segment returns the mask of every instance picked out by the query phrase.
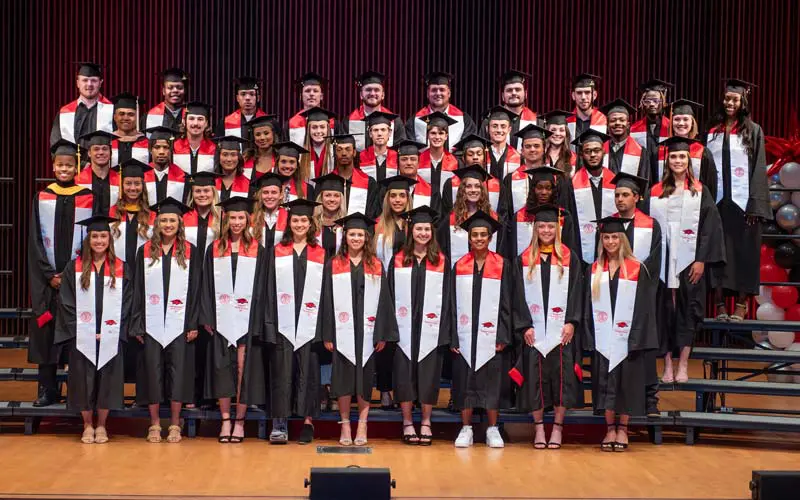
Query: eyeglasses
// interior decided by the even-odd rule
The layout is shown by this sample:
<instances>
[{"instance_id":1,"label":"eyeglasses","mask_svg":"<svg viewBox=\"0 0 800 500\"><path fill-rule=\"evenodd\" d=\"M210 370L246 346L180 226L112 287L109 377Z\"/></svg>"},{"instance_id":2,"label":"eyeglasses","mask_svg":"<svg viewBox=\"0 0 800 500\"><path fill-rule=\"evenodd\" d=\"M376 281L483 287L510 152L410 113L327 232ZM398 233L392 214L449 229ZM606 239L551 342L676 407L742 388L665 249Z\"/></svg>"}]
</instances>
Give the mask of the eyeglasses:
<instances>
[{"instance_id":1,"label":"eyeglasses","mask_svg":"<svg viewBox=\"0 0 800 500\"><path fill-rule=\"evenodd\" d=\"M603 152L603 149L601 148L593 148L589 149L583 149L583 153L586 154L599 154Z\"/></svg>"}]
</instances>

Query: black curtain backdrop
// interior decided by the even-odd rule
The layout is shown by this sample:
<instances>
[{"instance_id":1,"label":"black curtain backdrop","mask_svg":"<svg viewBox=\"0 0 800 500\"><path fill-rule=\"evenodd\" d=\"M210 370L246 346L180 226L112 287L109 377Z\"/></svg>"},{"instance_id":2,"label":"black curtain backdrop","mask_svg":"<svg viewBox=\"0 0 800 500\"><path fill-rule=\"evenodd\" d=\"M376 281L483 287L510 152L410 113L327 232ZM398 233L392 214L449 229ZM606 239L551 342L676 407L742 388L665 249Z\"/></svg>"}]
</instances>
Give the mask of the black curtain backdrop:
<instances>
[{"instance_id":1,"label":"black curtain backdrop","mask_svg":"<svg viewBox=\"0 0 800 500\"><path fill-rule=\"evenodd\" d=\"M723 76L737 76L759 85L751 97L754 118L769 135L786 135L797 107L800 66L800 3L795 0L471 0L402 1L356 0L114 0L2 1L4 51L0 56L5 75L0 84L4 98L0 130L2 139L0 176L13 177L14 183L0 183L0 224L14 225L0 230L0 270L11 270L11 275L0 275L0 308L28 306L25 251L32 193L43 187L34 178L51 176L48 143L50 125L60 106L75 98L73 61L92 60L106 65L104 95L111 96L125 89L146 97L148 108L160 100L157 71L176 64L190 73L189 97L213 104L217 119L235 107L231 79L238 75L253 75L265 80L262 107L286 119L300 107L293 81L306 70L315 70L331 80L323 104L340 114L347 113L359 103L353 77L368 68L387 73L386 106L406 118L424 103L423 73L440 68L454 73L453 103L475 117L500 99L496 76L510 67L530 72L529 105L540 113L555 108L570 109L569 77L584 70L603 76L599 89L600 104L619 96L638 104L637 83L658 76L677 85L671 97L686 97L707 105L702 120L719 106ZM17 322L6 322L0 333L15 333L23 327Z\"/></svg>"}]
</instances>

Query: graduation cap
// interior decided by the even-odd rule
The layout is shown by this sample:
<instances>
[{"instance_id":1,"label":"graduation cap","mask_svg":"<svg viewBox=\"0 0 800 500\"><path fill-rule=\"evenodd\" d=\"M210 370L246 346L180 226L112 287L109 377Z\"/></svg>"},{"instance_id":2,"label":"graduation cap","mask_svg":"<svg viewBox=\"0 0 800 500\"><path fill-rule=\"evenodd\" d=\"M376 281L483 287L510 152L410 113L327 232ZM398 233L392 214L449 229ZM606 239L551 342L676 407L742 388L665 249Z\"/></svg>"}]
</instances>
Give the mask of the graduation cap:
<instances>
[{"instance_id":1,"label":"graduation cap","mask_svg":"<svg viewBox=\"0 0 800 500\"><path fill-rule=\"evenodd\" d=\"M375 225L375 221L366 216L360 212L356 212L335 221L336 224L342 226L345 231L352 229L361 229L367 231L371 229Z\"/></svg>"},{"instance_id":2,"label":"graduation cap","mask_svg":"<svg viewBox=\"0 0 800 500\"><path fill-rule=\"evenodd\" d=\"M597 85L597 81L603 79L599 76L588 73L580 73L573 78L573 89L580 88L584 88L588 87L595 88Z\"/></svg>"},{"instance_id":3,"label":"graduation cap","mask_svg":"<svg viewBox=\"0 0 800 500\"><path fill-rule=\"evenodd\" d=\"M687 115L696 116L696 111L703 108L703 105L687 99L682 98L672 102L672 115Z\"/></svg>"},{"instance_id":4,"label":"graduation cap","mask_svg":"<svg viewBox=\"0 0 800 500\"><path fill-rule=\"evenodd\" d=\"M218 203L217 206L222 207L225 212L241 211L245 211L249 212L249 210L252 204L252 200L242 196L232 196L226 200Z\"/></svg>"},{"instance_id":5,"label":"graduation cap","mask_svg":"<svg viewBox=\"0 0 800 500\"><path fill-rule=\"evenodd\" d=\"M168 197L163 200L151 206L150 209L160 214L173 214L181 216L190 211L192 209L184 204L182 202L171 197Z\"/></svg>"},{"instance_id":6,"label":"graduation cap","mask_svg":"<svg viewBox=\"0 0 800 500\"><path fill-rule=\"evenodd\" d=\"M277 125L278 116L275 114L268 114L264 115L255 117L246 124L250 129L254 129L259 127L268 126L275 129Z\"/></svg>"},{"instance_id":7,"label":"graduation cap","mask_svg":"<svg viewBox=\"0 0 800 500\"><path fill-rule=\"evenodd\" d=\"M260 90L260 81L258 78L247 76L239 76L234 81L235 92L237 93L243 90Z\"/></svg>"},{"instance_id":8,"label":"graduation cap","mask_svg":"<svg viewBox=\"0 0 800 500\"><path fill-rule=\"evenodd\" d=\"M551 222L555 223L559 222L560 210L558 206L551 204L543 204L526 211L528 214L532 215L535 222Z\"/></svg>"},{"instance_id":9,"label":"graduation cap","mask_svg":"<svg viewBox=\"0 0 800 500\"><path fill-rule=\"evenodd\" d=\"M572 141L572 145L581 146L585 143L592 142L597 142L604 143L610 139L610 136L604 133L594 129L590 128L585 131L578 137Z\"/></svg>"},{"instance_id":10,"label":"graduation cap","mask_svg":"<svg viewBox=\"0 0 800 500\"><path fill-rule=\"evenodd\" d=\"M424 82L426 87L432 85L446 85L451 86L454 76L448 72L440 71L433 71L426 74L424 78Z\"/></svg>"},{"instance_id":11,"label":"graduation cap","mask_svg":"<svg viewBox=\"0 0 800 500\"><path fill-rule=\"evenodd\" d=\"M299 88L303 89L302 88L309 85L314 85L323 86L326 81L326 79L316 72L311 71L302 75L296 82Z\"/></svg>"},{"instance_id":12,"label":"graduation cap","mask_svg":"<svg viewBox=\"0 0 800 500\"><path fill-rule=\"evenodd\" d=\"M485 116L489 120L504 120L510 122L519 115L501 105L497 105L488 110Z\"/></svg>"},{"instance_id":13,"label":"graduation cap","mask_svg":"<svg viewBox=\"0 0 800 500\"><path fill-rule=\"evenodd\" d=\"M190 181L193 186L216 186L216 179L224 176L223 174L207 171L201 171L196 173L190 177Z\"/></svg>"},{"instance_id":14,"label":"graduation cap","mask_svg":"<svg viewBox=\"0 0 800 500\"><path fill-rule=\"evenodd\" d=\"M461 138L459 142L454 145L454 149L464 151L467 149L478 147L484 148L488 148L491 143L488 139L477 134L473 133Z\"/></svg>"},{"instance_id":15,"label":"graduation cap","mask_svg":"<svg viewBox=\"0 0 800 500\"><path fill-rule=\"evenodd\" d=\"M102 79L102 66L96 63L87 61L84 61L75 63L78 67L77 75L81 76L90 77L97 77Z\"/></svg>"},{"instance_id":16,"label":"graduation cap","mask_svg":"<svg viewBox=\"0 0 800 500\"><path fill-rule=\"evenodd\" d=\"M114 104L114 110L121 109L132 109L138 112L139 106L145 103L144 99L129 92L121 92L113 97L112 101Z\"/></svg>"},{"instance_id":17,"label":"graduation cap","mask_svg":"<svg viewBox=\"0 0 800 500\"><path fill-rule=\"evenodd\" d=\"M185 82L189 79L189 75L185 71L180 68L176 67L172 67L162 71L160 75L162 82Z\"/></svg>"},{"instance_id":18,"label":"graduation cap","mask_svg":"<svg viewBox=\"0 0 800 500\"><path fill-rule=\"evenodd\" d=\"M545 140L553 134L549 131L535 124L531 123L526 126L515 134L513 135L522 139L522 140L538 138L539 139Z\"/></svg>"},{"instance_id":19,"label":"graduation cap","mask_svg":"<svg viewBox=\"0 0 800 500\"><path fill-rule=\"evenodd\" d=\"M153 170L153 168L147 164L135 158L130 158L121 163L121 164L114 167L112 169L120 173L122 178L144 178L146 172Z\"/></svg>"},{"instance_id":20,"label":"graduation cap","mask_svg":"<svg viewBox=\"0 0 800 500\"><path fill-rule=\"evenodd\" d=\"M482 210L478 210L471 216L460 224L460 227L468 232L475 228L484 227L488 229L490 235L499 230L501 225L496 219Z\"/></svg>"},{"instance_id":21,"label":"graduation cap","mask_svg":"<svg viewBox=\"0 0 800 500\"><path fill-rule=\"evenodd\" d=\"M745 96L749 95L753 88L757 88L757 85L740 79L732 78L725 78L725 91L737 93Z\"/></svg>"},{"instance_id":22,"label":"graduation cap","mask_svg":"<svg viewBox=\"0 0 800 500\"><path fill-rule=\"evenodd\" d=\"M345 179L337 174L331 173L324 175L313 179L316 192L329 191L335 191L344 193Z\"/></svg>"},{"instance_id":23,"label":"graduation cap","mask_svg":"<svg viewBox=\"0 0 800 500\"><path fill-rule=\"evenodd\" d=\"M633 106L623 99L621 98L617 98L604 105L600 110L607 116L612 113L621 113L625 114L630 117L635 114L636 110Z\"/></svg>"},{"instance_id":24,"label":"graduation cap","mask_svg":"<svg viewBox=\"0 0 800 500\"><path fill-rule=\"evenodd\" d=\"M144 130L149 134L150 141L154 142L158 140L166 140L170 142L174 140L179 133L179 132L168 127L163 126L159 125L160 126L151 127Z\"/></svg>"},{"instance_id":25,"label":"graduation cap","mask_svg":"<svg viewBox=\"0 0 800 500\"><path fill-rule=\"evenodd\" d=\"M423 205L403 213L400 215L409 222L409 225L413 225L419 223L434 223L437 219L439 215L438 212L427 205Z\"/></svg>"},{"instance_id":26,"label":"graduation cap","mask_svg":"<svg viewBox=\"0 0 800 500\"><path fill-rule=\"evenodd\" d=\"M86 219L77 222L77 224L86 227L88 231L110 231L110 223L119 222L119 219L103 215L94 215Z\"/></svg>"},{"instance_id":27,"label":"graduation cap","mask_svg":"<svg viewBox=\"0 0 800 500\"><path fill-rule=\"evenodd\" d=\"M647 189L648 181L647 179L623 171L619 171L612 180L611 183L619 187L625 187L631 189L636 194L643 195Z\"/></svg>"},{"instance_id":28,"label":"graduation cap","mask_svg":"<svg viewBox=\"0 0 800 500\"><path fill-rule=\"evenodd\" d=\"M312 217L316 207L321 205L320 203L300 198L288 202L281 205L289 209L289 215L307 216Z\"/></svg>"},{"instance_id":29,"label":"graduation cap","mask_svg":"<svg viewBox=\"0 0 800 500\"><path fill-rule=\"evenodd\" d=\"M334 134L323 137L330 141L334 146L340 144L350 144L354 146L356 143L354 135L363 135L363 133L354 133L356 134L348 133L343 134Z\"/></svg>"},{"instance_id":30,"label":"graduation cap","mask_svg":"<svg viewBox=\"0 0 800 500\"><path fill-rule=\"evenodd\" d=\"M212 106L208 104L198 101L193 101L186 104L185 115L197 115L204 116L210 120Z\"/></svg>"},{"instance_id":31,"label":"graduation cap","mask_svg":"<svg viewBox=\"0 0 800 500\"><path fill-rule=\"evenodd\" d=\"M701 142L699 141L685 137L672 136L661 141L659 144L666 147L668 152L677 151L689 151L692 144Z\"/></svg>"},{"instance_id":32,"label":"graduation cap","mask_svg":"<svg viewBox=\"0 0 800 500\"><path fill-rule=\"evenodd\" d=\"M437 127L443 129L447 129L451 125L458 122L446 114L439 111L437 111L419 118L427 124L427 130L433 127Z\"/></svg>"},{"instance_id":33,"label":"graduation cap","mask_svg":"<svg viewBox=\"0 0 800 500\"><path fill-rule=\"evenodd\" d=\"M87 147L98 145L110 146L112 140L116 139L116 136L106 131L102 130L95 130L97 131L90 132L81 136L79 140L87 141Z\"/></svg>"},{"instance_id":34,"label":"graduation cap","mask_svg":"<svg viewBox=\"0 0 800 500\"><path fill-rule=\"evenodd\" d=\"M563 175L563 171L548 165L543 165L543 166L531 168L524 170L525 173L531 176L534 184L540 181L545 181L543 180L551 181L555 186L556 179Z\"/></svg>"},{"instance_id":35,"label":"graduation cap","mask_svg":"<svg viewBox=\"0 0 800 500\"><path fill-rule=\"evenodd\" d=\"M279 156L285 156L294 158L299 159L300 155L303 154L309 153L309 151L293 142L290 141L286 142L281 142L273 145L273 149L277 151Z\"/></svg>"},{"instance_id":36,"label":"graduation cap","mask_svg":"<svg viewBox=\"0 0 800 500\"><path fill-rule=\"evenodd\" d=\"M383 85L387 76L380 72L372 70L368 70L355 78L356 84L360 87L370 84L378 84Z\"/></svg>"},{"instance_id":37,"label":"graduation cap","mask_svg":"<svg viewBox=\"0 0 800 500\"><path fill-rule=\"evenodd\" d=\"M417 183L417 180L407 177L400 175L390 176L378 182L387 190L403 190L410 191L411 187Z\"/></svg>"},{"instance_id":38,"label":"graduation cap","mask_svg":"<svg viewBox=\"0 0 800 500\"><path fill-rule=\"evenodd\" d=\"M266 172L257 179L256 178L255 183L256 189L260 189L269 186L273 186L282 187L285 182L289 180L289 178L275 172Z\"/></svg>"},{"instance_id":39,"label":"graduation cap","mask_svg":"<svg viewBox=\"0 0 800 500\"><path fill-rule=\"evenodd\" d=\"M478 179L479 181L484 182L490 177L490 175L483 166L474 164L456 169L454 173L459 179L464 180L470 178Z\"/></svg>"},{"instance_id":40,"label":"graduation cap","mask_svg":"<svg viewBox=\"0 0 800 500\"><path fill-rule=\"evenodd\" d=\"M248 140L237 136L229 135L225 135L227 136L215 137L212 139L217 145L218 149L235 150L240 152L240 145L244 145L249 143Z\"/></svg>"},{"instance_id":41,"label":"graduation cap","mask_svg":"<svg viewBox=\"0 0 800 500\"><path fill-rule=\"evenodd\" d=\"M63 138L59 140L50 148L51 156L53 159L57 156L76 156L78 153L79 146Z\"/></svg>"},{"instance_id":42,"label":"graduation cap","mask_svg":"<svg viewBox=\"0 0 800 500\"><path fill-rule=\"evenodd\" d=\"M599 225L599 233L625 233L625 224L633 221L633 218L625 218L613 216L608 216L603 218L591 221Z\"/></svg>"},{"instance_id":43,"label":"graduation cap","mask_svg":"<svg viewBox=\"0 0 800 500\"><path fill-rule=\"evenodd\" d=\"M547 126L552 124L559 125L566 125L566 119L569 117L574 116L574 113L558 109L549 112L542 115Z\"/></svg>"},{"instance_id":44,"label":"graduation cap","mask_svg":"<svg viewBox=\"0 0 800 500\"><path fill-rule=\"evenodd\" d=\"M526 83L527 77L531 75L515 69L510 69L512 70L508 70L501 75L499 79L502 87L512 83Z\"/></svg>"},{"instance_id":45,"label":"graduation cap","mask_svg":"<svg viewBox=\"0 0 800 500\"><path fill-rule=\"evenodd\" d=\"M425 149L427 146L424 144L408 139L404 139L393 145L392 149L396 150L399 156L412 155L418 156L421 150Z\"/></svg>"},{"instance_id":46,"label":"graduation cap","mask_svg":"<svg viewBox=\"0 0 800 500\"><path fill-rule=\"evenodd\" d=\"M366 120L367 127L371 127L375 125L382 124L391 125L392 123L399 115L393 113L389 113L381 111L374 111L366 117L365 122Z\"/></svg>"},{"instance_id":47,"label":"graduation cap","mask_svg":"<svg viewBox=\"0 0 800 500\"><path fill-rule=\"evenodd\" d=\"M328 121L332 119L336 118L336 114L331 111L318 106L317 106L301 112L301 116L305 117L308 122L313 121Z\"/></svg>"},{"instance_id":48,"label":"graduation cap","mask_svg":"<svg viewBox=\"0 0 800 500\"><path fill-rule=\"evenodd\" d=\"M649 91L656 91L663 94L667 93L668 88L674 88L674 84L665 81L657 78L654 78L642 83L639 88L642 93L645 93Z\"/></svg>"}]
</instances>

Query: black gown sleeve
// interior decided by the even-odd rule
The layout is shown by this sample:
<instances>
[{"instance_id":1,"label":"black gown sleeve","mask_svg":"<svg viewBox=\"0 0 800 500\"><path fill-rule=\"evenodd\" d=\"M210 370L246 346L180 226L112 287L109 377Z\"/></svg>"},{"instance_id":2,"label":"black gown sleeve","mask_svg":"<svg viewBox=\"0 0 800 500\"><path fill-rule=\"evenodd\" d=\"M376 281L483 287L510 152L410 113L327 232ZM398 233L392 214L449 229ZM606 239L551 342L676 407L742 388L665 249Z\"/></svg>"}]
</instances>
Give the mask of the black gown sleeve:
<instances>
[{"instance_id":1,"label":"black gown sleeve","mask_svg":"<svg viewBox=\"0 0 800 500\"><path fill-rule=\"evenodd\" d=\"M405 122L405 134L406 138L412 140L416 140L415 129L415 122L416 114L412 114Z\"/></svg>"},{"instance_id":2,"label":"black gown sleeve","mask_svg":"<svg viewBox=\"0 0 800 500\"><path fill-rule=\"evenodd\" d=\"M513 285L513 264L508 259L504 259L503 270L501 280L501 287L499 307L499 319L497 331L496 343L506 345L512 344L513 338L514 328L512 316L512 298L511 293ZM483 300L488 300L490 297L483 297Z\"/></svg>"},{"instance_id":3,"label":"black gown sleeve","mask_svg":"<svg viewBox=\"0 0 800 500\"><path fill-rule=\"evenodd\" d=\"M593 276L591 272L591 266L587 266L585 273L585 283L583 287L582 293L584 300L583 311L582 315L583 321L581 322L580 329L576 331L576 338L579 336L577 332L581 332L580 337L580 341L584 350L593 351L595 347L594 336L593 310L592 301L592 284Z\"/></svg>"},{"instance_id":4,"label":"black gown sleeve","mask_svg":"<svg viewBox=\"0 0 800 500\"><path fill-rule=\"evenodd\" d=\"M713 200L716 200L717 192L718 174L717 167L712 154L708 149L704 147L703 153L701 161L700 176L699 181L708 188L710 194Z\"/></svg>"},{"instance_id":5,"label":"black gown sleeve","mask_svg":"<svg viewBox=\"0 0 800 500\"><path fill-rule=\"evenodd\" d=\"M394 130L393 137L393 144L399 144L402 140L406 139L406 133L404 125L402 120L399 116L394 120L393 129Z\"/></svg>"},{"instance_id":6,"label":"black gown sleeve","mask_svg":"<svg viewBox=\"0 0 800 500\"><path fill-rule=\"evenodd\" d=\"M200 327L199 321L200 307L200 295L202 279L203 252L193 245L190 244L190 248L191 256L189 262L189 280L187 294L187 305L185 315L185 331L198 330Z\"/></svg>"},{"instance_id":7,"label":"black gown sleeve","mask_svg":"<svg viewBox=\"0 0 800 500\"><path fill-rule=\"evenodd\" d=\"M442 319L440 326L439 346L447 346L450 342L450 333L453 327L451 323L452 319L454 313L451 313L453 302L454 291L452 286L453 282L451 275L454 274L451 268L450 262L445 254L445 267L443 279L443 286L442 309L441 315Z\"/></svg>"},{"instance_id":8,"label":"black gown sleeve","mask_svg":"<svg viewBox=\"0 0 800 500\"><path fill-rule=\"evenodd\" d=\"M363 215L373 219L378 217L382 211L382 199L380 186L374 178L370 177L368 183L367 203L366 206L367 213Z\"/></svg>"},{"instance_id":9,"label":"black gown sleeve","mask_svg":"<svg viewBox=\"0 0 800 500\"><path fill-rule=\"evenodd\" d=\"M62 273L62 282L59 290L60 304L59 314L56 315L55 339L56 344L65 342L73 339L76 335L76 302L75 287L76 283L75 262L73 259L66 266Z\"/></svg>"},{"instance_id":10,"label":"black gown sleeve","mask_svg":"<svg viewBox=\"0 0 800 500\"><path fill-rule=\"evenodd\" d=\"M137 252L135 257L136 261L132 281L128 284L132 292L132 297L131 301L132 305L128 331L128 335L132 337L141 336L145 335L146 331L145 306L144 261L144 247L140 247ZM187 306L187 313L190 311ZM168 300L165 296L164 300Z\"/></svg>"},{"instance_id":11,"label":"black gown sleeve","mask_svg":"<svg viewBox=\"0 0 800 500\"><path fill-rule=\"evenodd\" d=\"M61 139L60 124L60 113L56 113L51 129L50 138L50 147L52 147Z\"/></svg>"},{"instance_id":12,"label":"black gown sleeve","mask_svg":"<svg viewBox=\"0 0 800 500\"><path fill-rule=\"evenodd\" d=\"M320 333L322 342L333 342L335 345L335 326L333 300L332 271L332 260L329 259L325 264L323 270L322 291L321 296L320 315L322 319L322 327Z\"/></svg>"},{"instance_id":13,"label":"black gown sleeve","mask_svg":"<svg viewBox=\"0 0 800 500\"><path fill-rule=\"evenodd\" d=\"M198 325L211 327L212 331L216 329L216 307L214 277L214 268L213 249L209 248L205 253L199 297L199 302Z\"/></svg>"},{"instance_id":14,"label":"black gown sleeve","mask_svg":"<svg viewBox=\"0 0 800 500\"><path fill-rule=\"evenodd\" d=\"M561 242L573 252L581 253L580 241L576 239L576 230L577 224L574 215L570 212L562 208L561 215L563 218L563 226L561 230Z\"/></svg>"},{"instance_id":15,"label":"black gown sleeve","mask_svg":"<svg viewBox=\"0 0 800 500\"><path fill-rule=\"evenodd\" d=\"M452 211L454 202L452 194L452 182L451 178L446 180L443 184L441 195L441 204L443 217L448 216Z\"/></svg>"},{"instance_id":16,"label":"black gown sleeve","mask_svg":"<svg viewBox=\"0 0 800 500\"><path fill-rule=\"evenodd\" d=\"M450 297L449 310L449 345L452 349L456 349L460 347L457 331L457 307L456 298L457 294L456 283L456 273L454 268L450 274L450 288L452 292Z\"/></svg>"},{"instance_id":17,"label":"black gown sleeve","mask_svg":"<svg viewBox=\"0 0 800 500\"><path fill-rule=\"evenodd\" d=\"M651 245L651 249L650 253L643 263L649 274L649 278L652 280L659 280L660 278L661 263L662 259L662 240L663 236L659 222L653 218L653 224Z\"/></svg>"},{"instance_id":18,"label":"black gown sleeve","mask_svg":"<svg viewBox=\"0 0 800 500\"><path fill-rule=\"evenodd\" d=\"M700 215L699 219L698 236L695 253L695 261L702 262L712 265L726 262L725 238L724 237L721 218L717 206L708 190L704 185L702 194Z\"/></svg>"},{"instance_id":19,"label":"black gown sleeve","mask_svg":"<svg viewBox=\"0 0 800 500\"><path fill-rule=\"evenodd\" d=\"M276 273L274 272L275 266L274 247L266 250L266 257L265 261L268 274L266 281L266 293L264 313L264 328L262 340L271 343L277 343L278 332L277 295Z\"/></svg>"},{"instance_id":20,"label":"black gown sleeve","mask_svg":"<svg viewBox=\"0 0 800 500\"><path fill-rule=\"evenodd\" d=\"M640 263L640 278L638 280L630 335L628 339L628 351L648 350L659 348L657 333L656 312L656 304L657 280L643 279L645 272L644 265Z\"/></svg>"},{"instance_id":21,"label":"black gown sleeve","mask_svg":"<svg viewBox=\"0 0 800 500\"><path fill-rule=\"evenodd\" d=\"M769 195L766 171L765 143L762 129L759 125L753 124L752 142L751 167L752 171L749 184L750 192L746 213L749 215L760 217L765 220L772 220L773 216L771 207L769 203Z\"/></svg>"},{"instance_id":22,"label":"black gown sleeve","mask_svg":"<svg viewBox=\"0 0 800 500\"><path fill-rule=\"evenodd\" d=\"M643 147L641 153L638 169L638 176L642 177L649 180L651 179L650 150L647 148Z\"/></svg>"},{"instance_id":23,"label":"black gown sleeve","mask_svg":"<svg viewBox=\"0 0 800 500\"><path fill-rule=\"evenodd\" d=\"M374 344L381 341L392 342L397 342L399 339L399 333L394 308L394 303L386 274L382 269L382 276L375 324L373 334L373 338ZM365 279L371 279L365 273Z\"/></svg>"},{"instance_id":24,"label":"black gown sleeve","mask_svg":"<svg viewBox=\"0 0 800 500\"><path fill-rule=\"evenodd\" d=\"M267 273L266 260L266 251L263 246L259 245L258 248L255 275L253 282L252 302L251 306L249 322L248 334L255 337L262 337L264 332L264 312L266 305L266 277Z\"/></svg>"},{"instance_id":25,"label":"black gown sleeve","mask_svg":"<svg viewBox=\"0 0 800 500\"><path fill-rule=\"evenodd\" d=\"M477 128L475 123L471 116L465 113L463 115L464 130L462 136L462 138L466 137L472 134L477 134ZM452 145L449 146L452 148Z\"/></svg>"},{"instance_id":26,"label":"black gown sleeve","mask_svg":"<svg viewBox=\"0 0 800 500\"><path fill-rule=\"evenodd\" d=\"M525 297L525 288L524 281L527 270L522 261L522 257L519 256L513 259L514 264L513 281L514 279L513 290L513 296L512 313L514 332L517 343L521 343L525 332L533 326L532 318Z\"/></svg>"}]
</instances>

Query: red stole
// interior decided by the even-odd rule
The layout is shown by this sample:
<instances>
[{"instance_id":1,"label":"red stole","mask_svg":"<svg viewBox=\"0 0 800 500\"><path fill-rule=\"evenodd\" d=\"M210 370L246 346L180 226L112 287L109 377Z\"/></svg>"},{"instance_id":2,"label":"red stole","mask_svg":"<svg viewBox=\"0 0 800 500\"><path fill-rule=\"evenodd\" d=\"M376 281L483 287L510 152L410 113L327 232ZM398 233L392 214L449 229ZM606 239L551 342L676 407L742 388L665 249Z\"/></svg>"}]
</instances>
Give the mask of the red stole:
<instances>
[{"instance_id":1,"label":"red stole","mask_svg":"<svg viewBox=\"0 0 800 500\"><path fill-rule=\"evenodd\" d=\"M238 109L224 118L224 135L229 135L239 137L241 137L241 129L243 125L243 115L241 109ZM259 108L257 108L253 118L264 116L266 116L265 112Z\"/></svg>"}]
</instances>

